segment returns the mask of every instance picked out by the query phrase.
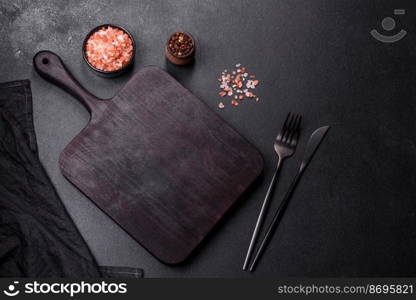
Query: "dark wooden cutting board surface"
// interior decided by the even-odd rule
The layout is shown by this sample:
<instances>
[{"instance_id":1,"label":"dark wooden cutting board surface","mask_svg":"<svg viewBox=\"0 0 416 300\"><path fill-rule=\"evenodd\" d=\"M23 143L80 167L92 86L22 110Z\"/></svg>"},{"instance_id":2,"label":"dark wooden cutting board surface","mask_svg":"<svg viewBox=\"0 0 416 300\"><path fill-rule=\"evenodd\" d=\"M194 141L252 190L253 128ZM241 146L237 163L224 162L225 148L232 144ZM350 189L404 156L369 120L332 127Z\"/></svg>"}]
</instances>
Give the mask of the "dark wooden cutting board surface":
<instances>
[{"instance_id":1,"label":"dark wooden cutting board surface","mask_svg":"<svg viewBox=\"0 0 416 300\"><path fill-rule=\"evenodd\" d=\"M263 170L263 159L259 152L221 118L162 69L152 66L140 69L115 96L109 99L99 99L83 89L67 70L59 57L50 51L41 51L34 56L34 68L43 77L69 92L84 104L91 114L90 122L66 147L61 154L59 164L63 175L144 247L162 262L175 264L184 261Z\"/></svg>"}]
</instances>

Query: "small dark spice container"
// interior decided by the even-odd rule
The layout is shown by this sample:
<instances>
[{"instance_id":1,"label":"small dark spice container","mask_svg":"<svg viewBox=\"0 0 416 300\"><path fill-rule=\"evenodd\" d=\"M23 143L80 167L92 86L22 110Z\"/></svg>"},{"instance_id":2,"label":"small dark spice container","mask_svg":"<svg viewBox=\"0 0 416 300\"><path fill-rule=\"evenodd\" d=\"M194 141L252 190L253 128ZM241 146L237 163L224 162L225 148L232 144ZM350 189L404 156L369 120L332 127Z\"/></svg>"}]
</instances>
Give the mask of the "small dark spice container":
<instances>
[{"instance_id":1,"label":"small dark spice container","mask_svg":"<svg viewBox=\"0 0 416 300\"><path fill-rule=\"evenodd\" d=\"M195 41L189 33L185 32L176 32L170 36L168 40L166 45L165 52L167 59L174 64L179 65L185 65L190 63L194 59L195 55Z\"/></svg>"},{"instance_id":2,"label":"small dark spice container","mask_svg":"<svg viewBox=\"0 0 416 300\"><path fill-rule=\"evenodd\" d=\"M133 36L128 30L121 26L112 24L103 24L92 29L85 38L82 46L83 58L92 71L98 75L104 77L115 77L122 74L131 68L134 63L135 54L136 48ZM94 53L96 61L91 61L91 51L91 43L90 45L91 39L95 39L94 43L100 43L100 35L96 33L107 33L108 35L104 41L113 40L118 44L113 47L107 43L102 42L104 46L109 49L104 53L98 52ZM101 66L97 63L101 54L103 59L107 59L108 64L108 58L113 58L114 59L111 63L118 66L108 69L108 65L105 65L105 60ZM124 50L128 53L123 53Z\"/></svg>"}]
</instances>

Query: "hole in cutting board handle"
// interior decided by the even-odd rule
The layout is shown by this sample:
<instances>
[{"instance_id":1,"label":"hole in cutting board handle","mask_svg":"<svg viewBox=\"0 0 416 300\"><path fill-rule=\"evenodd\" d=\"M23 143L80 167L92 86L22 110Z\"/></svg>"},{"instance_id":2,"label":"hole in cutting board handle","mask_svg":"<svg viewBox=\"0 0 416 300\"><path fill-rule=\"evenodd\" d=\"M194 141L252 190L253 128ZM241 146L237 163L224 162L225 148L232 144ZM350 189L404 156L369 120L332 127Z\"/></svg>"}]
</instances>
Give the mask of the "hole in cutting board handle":
<instances>
[{"instance_id":1,"label":"hole in cutting board handle","mask_svg":"<svg viewBox=\"0 0 416 300\"><path fill-rule=\"evenodd\" d=\"M83 104L86 106L87 110L91 113L99 110L98 105L101 105L101 100L93 95L82 86L72 75L58 55L48 50L43 50L34 55L34 65L35 69L41 77L63 89L76 98Z\"/></svg>"}]
</instances>

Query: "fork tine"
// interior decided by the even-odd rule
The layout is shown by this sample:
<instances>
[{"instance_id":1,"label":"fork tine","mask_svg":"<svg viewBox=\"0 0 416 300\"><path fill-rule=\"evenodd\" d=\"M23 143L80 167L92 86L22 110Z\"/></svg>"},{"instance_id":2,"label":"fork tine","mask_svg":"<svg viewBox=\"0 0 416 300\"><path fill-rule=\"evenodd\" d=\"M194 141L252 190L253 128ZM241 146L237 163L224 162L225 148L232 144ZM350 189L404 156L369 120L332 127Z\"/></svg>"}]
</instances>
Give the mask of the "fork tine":
<instances>
[{"instance_id":1,"label":"fork tine","mask_svg":"<svg viewBox=\"0 0 416 300\"><path fill-rule=\"evenodd\" d=\"M291 113L293 112L289 112L287 116L283 125L283 128L282 129L286 127L288 123L288 121L293 114Z\"/></svg>"},{"instance_id":2,"label":"fork tine","mask_svg":"<svg viewBox=\"0 0 416 300\"><path fill-rule=\"evenodd\" d=\"M291 146L296 146L297 144L300 132L300 128L302 119L302 116L300 115L298 115L298 118L293 135L290 142Z\"/></svg>"},{"instance_id":3,"label":"fork tine","mask_svg":"<svg viewBox=\"0 0 416 300\"><path fill-rule=\"evenodd\" d=\"M296 118L296 114L292 114L290 120L288 122L287 127L283 135L282 142L285 143L289 140L290 135L293 129L292 129Z\"/></svg>"},{"instance_id":4,"label":"fork tine","mask_svg":"<svg viewBox=\"0 0 416 300\"><path fill-rule=\"evenodd\" d=\"M296 116L296 121L294 125L293 126L293 130L291 135L290 136L290 140L289 138L288 144L292 146L296 146L297 142L297 137L298 133L300 130L300 124L302 120L302 116L299 114L297 115Z\"/></svg>"},{"instance_id":5,"label":"fork tine","mask_svg":"<svg viewBox=\"0 0 416 300\"><path fill-rule=\"evenodd\" d=\"M285 132L287 127L288 121L289 120L291 116L291 112L289 112L286 118L278 135L276 138L277 141L281 141Z\"/></svg>"},{"instance_id":6,"label":"fork tine","mask_svg":"<svg viewBox=\"0 0 416 300\"><path fill-rule=\"evenodd\" d=\"M291 146L294 147L297 145L299 137L299 131L297 131L294 135L294 136L291 142Z\"/></svg>"},{"instance_id":7,"label":"fork tine","mask_svg":"<svg viewBox=\"0 0 416 300\"><path fill-rule=\"evenodd\" d=\"M288 135L286 141L286 143L290 145L292 139L296 129L296 127L298 120L298 115L296 114L295 113L293 123L289 129Z\"/></svg>"}]
</instances>

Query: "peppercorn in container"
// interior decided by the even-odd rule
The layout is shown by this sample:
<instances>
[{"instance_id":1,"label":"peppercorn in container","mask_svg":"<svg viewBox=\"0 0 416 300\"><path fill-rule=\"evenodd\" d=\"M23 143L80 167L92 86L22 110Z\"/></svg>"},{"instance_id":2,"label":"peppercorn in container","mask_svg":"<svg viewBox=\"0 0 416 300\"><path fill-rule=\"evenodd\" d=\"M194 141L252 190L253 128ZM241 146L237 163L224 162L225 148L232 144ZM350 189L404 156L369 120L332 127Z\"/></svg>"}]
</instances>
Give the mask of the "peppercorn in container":
<instances>
[{"instance_id":1,"label":"peppercorn in container","mask_svg":"<svg viewBox=\"0 0 416 300\"><path fill-rule=\"evenodd\" d=\"M185 32L176 32L170 36L167 42L165 52L167 59L172 63L176 65L185 65L190 63L194 59L195 55L195 41L189 33Z\"/></svg>"}]
</instances>

